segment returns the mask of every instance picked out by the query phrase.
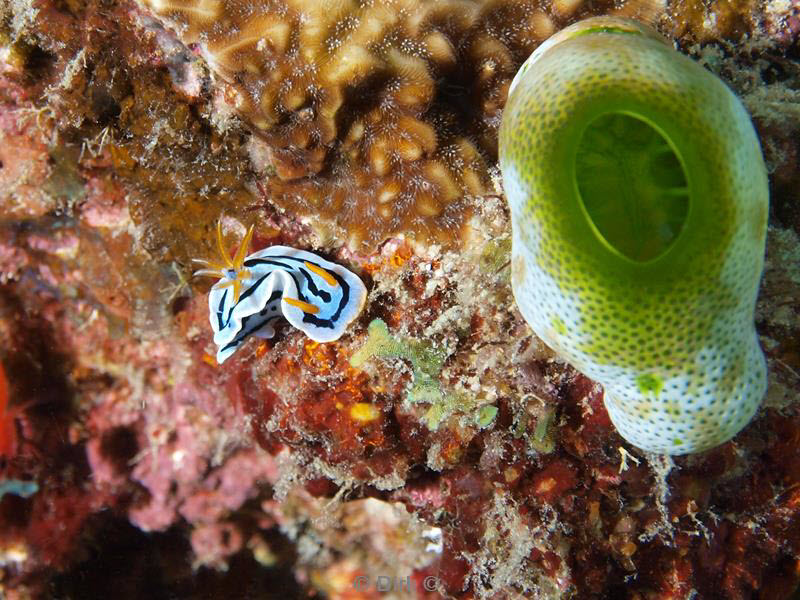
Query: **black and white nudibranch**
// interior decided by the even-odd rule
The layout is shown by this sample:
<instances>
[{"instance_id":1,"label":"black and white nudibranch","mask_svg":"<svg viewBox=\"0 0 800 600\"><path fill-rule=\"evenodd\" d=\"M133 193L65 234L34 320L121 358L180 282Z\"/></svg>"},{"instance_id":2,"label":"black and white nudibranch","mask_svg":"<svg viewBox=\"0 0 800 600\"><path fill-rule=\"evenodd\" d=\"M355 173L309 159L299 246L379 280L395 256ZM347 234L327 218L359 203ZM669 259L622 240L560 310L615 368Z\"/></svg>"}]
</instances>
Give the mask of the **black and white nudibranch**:
<instances>
[{"instance_id":1,"label":"black and white nudibranch","mask_svg":"<svg viewBox=\"0 0 800 600\"><path fill-rule=\"evenodd\" d=\"M214 333L214 342L218 346L217 361L221 365L251 335L267 339L274 337L276 321L282 317L317 343L337 340L348 326L358 315L366 302L366 289L362 281L353 273L312 253L285 246L272 246L245 256L253 231L252 225L248 230L235 256L231 259L223 245L221 224L217 224L217 239L222 262L195 260L209 267L193 273L221 278L209 292L210 323Z\"/></svg>"}]
</instances>

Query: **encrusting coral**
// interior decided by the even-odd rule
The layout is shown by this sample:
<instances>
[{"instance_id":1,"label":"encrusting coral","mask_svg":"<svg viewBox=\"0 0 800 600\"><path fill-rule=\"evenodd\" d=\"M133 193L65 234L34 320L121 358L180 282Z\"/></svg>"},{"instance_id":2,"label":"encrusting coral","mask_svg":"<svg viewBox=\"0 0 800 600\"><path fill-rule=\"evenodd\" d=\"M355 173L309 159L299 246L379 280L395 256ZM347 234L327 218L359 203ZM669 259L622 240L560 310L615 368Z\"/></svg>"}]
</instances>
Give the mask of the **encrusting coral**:
<instances>
[{"instance_id":1,"label":"encrusting coral","mask_svg":"<svg viewBox=\"0 0 800 600\"><path fill-rule=\"evenodd\" d=\"M328 217L344 228L352 248L373 247L390 235L404 233L421 238L446 241L456 239L469 212L465 195L477 195L488 190L486 158L494 159L501 112L513 73L535 46L567 22L602 9L594 3L570 2L451 0L440 2L401 0L373 3L342 0L333 3L296 0L286 2L227 0L139 0L176 30L185 43L198 45L211 70L229 85L230 101L238 113L267 144L274 173L267 186L270 200L296 214ZM636 0L623 3L620 10L653 18L658 2Z\"/></svg>"},{"instance_id":2,"label":"encrusting coral","mask_svg":"<svg viewBox=\"0 0 800 600\"><path fill-rule=\"evenodd\" d=\"M500 134L500 163L513 220L512 280L517 305L538 336L580 370L605 386L605 403L612 421L626 439L645 450L675 454L703 451L727 441L751 420L766 390L766 365L754 328L753 313L763 264L768 208L767 174L756 135L745 108L724 83L667 45L655 32L632 20L596 17L564 29L536 50L514 81Z\"/></svg>"}]
</instances>

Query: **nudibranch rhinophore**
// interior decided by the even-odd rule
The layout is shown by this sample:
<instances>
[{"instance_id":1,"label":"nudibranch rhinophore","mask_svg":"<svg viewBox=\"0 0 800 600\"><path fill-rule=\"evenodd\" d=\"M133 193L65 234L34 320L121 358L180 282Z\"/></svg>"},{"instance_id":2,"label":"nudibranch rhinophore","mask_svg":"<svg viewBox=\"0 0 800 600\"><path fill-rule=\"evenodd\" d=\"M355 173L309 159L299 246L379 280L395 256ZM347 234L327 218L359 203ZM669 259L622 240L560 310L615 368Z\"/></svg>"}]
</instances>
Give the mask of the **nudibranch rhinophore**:
<instances>
[{"instance_id":1,"label":"nudibranch rhinophore","mask_svg":"<svg viewBox=\"0 0 800 600\"><path fill-rule=\"evenodd\" d=\"M367 293L363 282L353 273L312 253L284 246L272 246L245 256L253 231L250 226L233 260L225 250L222 238L221 224L217 224L217 238L222 262L196 260L210 268L197 271L195 275L219 277L220 281L213 286L209 294L210 323L214 333L214 342L218 346L217 361L220 365L251 335L267 339L275 335L274 323L282 317L317 343L337 340L363 309Z\"/></svg>"},{"instance_id":2,"label":"nudibranch rhinophore","mask_svg":"<svg viewBox=\"0 0 800 600\"><path fill-rule=\"evenodd\" d=\"M511 208L513 232L512 281L516 302L533 331L572 365L604 386L604 401L612 421L624 438L644 450L672 454L699 452L729 440L751 420L766 390L766 366L754 326L754 306L763 265L768 207L768 181L758 139L744 106L721 80L675 50L653 30L632 20L596 17L571 25L543 43L527 60L512 83L500 130L499 151L504 187Z\"/></svg>"}]
</instances>

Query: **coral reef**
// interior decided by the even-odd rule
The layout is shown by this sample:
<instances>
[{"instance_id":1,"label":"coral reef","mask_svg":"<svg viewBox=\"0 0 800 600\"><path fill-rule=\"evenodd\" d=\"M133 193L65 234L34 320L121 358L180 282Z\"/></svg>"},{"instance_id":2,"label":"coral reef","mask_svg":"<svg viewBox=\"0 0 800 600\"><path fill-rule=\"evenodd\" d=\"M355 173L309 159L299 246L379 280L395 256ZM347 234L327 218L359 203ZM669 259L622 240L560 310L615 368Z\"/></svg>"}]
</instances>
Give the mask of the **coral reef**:
<instances>
[{"instance_id":1,"label":"coral reef","mask_svg":"<svg viewBox=\"0 0 800 600\"><path fill-rule=\"evenodd\" d=\"M668 13L673 24L673 33L677 36L687 37L702 42L729 38L738 39L758 31L764 22L768 24L767 31L786 41L790 41L790 35L785 34L797 26L792 24L797 18L797 8L792 0L776 0L764 2L751 0L722 0L710 3L687 0L677 0L669 3ZM778 33L782 28L789 31Z\"/></svg>"},{"instance_id":2,"label":"coral reef","mask_svg":"<svg viewBox=\"0 0 800 600\"><path fill-rule=\"evenodd\" d=\"M1 426L14 437L0 464L0 595L9 598L307 598L672 597L789 599L798 585L800 449L799 249L798 75L793 2L770 2L732 20L753 36L743 40L702 18L718 4L638 2L428 2L387 5L399 37L420 17L418 32L441 35L459 59L451 70L393 39L368 49L381 62L354 88L344 89L330 144L309 143L302 152L325 149L322 169L291 180L283 170L295 150L288 137L323 125L308 110L270 105L280 119L262 132L234 101L254 78L221 80L203 39L186 47L152 12L127 0L17 0L0 6L0 361L9 381ZM752 115L765 153L772 195L764 276L756 311L757 328L769 367L768 396L749 427L714 451L670 460L642 453L620 438L607 417L602 388L559 360L530 330L515 308L510 283L510 219L494 165L495 134L512 74L539 40L581 16L614 11L645 11L680 48L732 86ZM270 340L251 340L220 366L208 321L208 282L190 278L190 259L214 255L214 228L220 219L229 243L242 238L253 223L253 251L277 244L301 248L360 273L369 292L363 312L336 342L320 344L285 326ZM387 180L373 176L367 151L379 132L364 121L368 138L350 145L354 162L341 171L352 123L371 114L394 124L379 101L402 89L429 101L394 112L436 131L436 147L413 162L392 158L390 178L440 161L460 194L437 217L410 212L412 195L386 223L288 198L310 187L326 199L341 183L359 203ZM392 87L388 79L401 73L390 59L397 52L424 61L433 90ZM471 196L459 166L440 157L445 148L463 138L477 153L475 168L482 195ZM366 3L330 15L345 26L336 39L352 40L369 9ZM273 2L265 12L295 19L308 8L296 2ZM285 64L301 65L294 36L304 28L293 20ZM418 377L440 395L408 399ZM461 230L463 245L426 243ZM360 188L344 179L359 171L368 182Z\"/></svg>"}]
</instances>

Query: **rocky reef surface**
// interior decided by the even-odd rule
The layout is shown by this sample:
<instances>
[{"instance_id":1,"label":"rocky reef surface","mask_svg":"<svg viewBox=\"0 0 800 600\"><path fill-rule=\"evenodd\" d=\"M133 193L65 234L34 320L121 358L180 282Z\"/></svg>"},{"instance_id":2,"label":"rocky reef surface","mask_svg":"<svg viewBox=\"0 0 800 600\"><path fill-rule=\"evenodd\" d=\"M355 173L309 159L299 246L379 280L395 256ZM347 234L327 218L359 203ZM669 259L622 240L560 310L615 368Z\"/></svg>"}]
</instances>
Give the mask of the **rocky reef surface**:
<instances>
[{"instance_id":1,"label":"rocky reef surface","mask_svg":"<svg viewBox=\"0 0 800 600\"><path fill-rule=\"evenodd\" d=\"M0 391L0 595L9 598L380 598L791 598L800 580L800 5L792 0L582 2L577 0L337 2L328 14L315 2L134 2L122 0L10 0L0 5L0 355L8 386ZM510 222L496 166L496 133L510 79L527 54L552 32L584 16L612 12L645 19L732 87L752 114L770 172L771 203L765 272L755 319L769 367L769 391L754 421L731 442L703 454L671 459L642 453L619 438L603 406L601 388L563 363L531 333L514 305L509 279ZM254 224L254 250L279 243L313 251L358 273L369 287L365 311L338 342L319 344L284 326L273 340L252 339L219 367L208 322L207 281L191 278L193 258L211 259L219 220L231 246ZM255 6L263 9L255 30L269 32L275 62L254 66L231 31L249 31ZM206 10L226 25L213 28L185 17Z\"/></svg>"}]
</instances>

